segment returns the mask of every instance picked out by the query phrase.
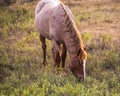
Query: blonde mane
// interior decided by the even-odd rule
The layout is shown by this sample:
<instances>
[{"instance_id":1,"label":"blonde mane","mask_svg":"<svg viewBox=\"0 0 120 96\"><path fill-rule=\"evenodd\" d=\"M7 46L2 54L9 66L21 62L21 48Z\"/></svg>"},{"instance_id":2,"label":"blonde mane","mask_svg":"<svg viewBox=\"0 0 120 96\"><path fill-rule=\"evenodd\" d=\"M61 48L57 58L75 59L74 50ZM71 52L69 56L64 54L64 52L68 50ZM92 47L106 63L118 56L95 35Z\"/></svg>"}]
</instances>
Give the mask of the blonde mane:
<instances>
[{"instance_id":1,"label":"blonde mane","mask_svg":"<svg viewBox=\"0 0 120 96\"><path fill-rule=\"evenodd\" d=\"M60 5L61 3L62 9L63 9L65 14L64 13L65 18L64 23L65 21L65 27L67 27L63 30L65 35L67 35L68 39L67 37L68 41L67 39L68 42L66 43L70 45L67 46L71 46L69 47L74 46L76 47L76 53L79 49L80 48L84 48L85 47L82 40L80 33L76 26L74 22L72 22L67 12L63 3L61 1Z\"/></svg>"}]
</instances>

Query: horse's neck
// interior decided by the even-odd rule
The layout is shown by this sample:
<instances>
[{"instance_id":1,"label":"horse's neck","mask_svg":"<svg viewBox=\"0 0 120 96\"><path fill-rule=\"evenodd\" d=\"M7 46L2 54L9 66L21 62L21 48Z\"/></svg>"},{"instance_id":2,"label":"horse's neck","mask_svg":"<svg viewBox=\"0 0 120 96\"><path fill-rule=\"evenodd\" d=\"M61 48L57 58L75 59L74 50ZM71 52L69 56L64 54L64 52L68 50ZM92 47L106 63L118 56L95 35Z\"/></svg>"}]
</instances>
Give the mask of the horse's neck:
<instances>
[{"instance_id":1,"label":"horse's neck","mask_svg":"<svg viewBox=\"0 0 120 96\"><path fill-rule=\"evenodd\" d=\"M80 48L82 43L78 34L76 31L77 30L72 30L72 32L69 31L64 33L65 34L64 37L64 41L70 55L70 57L76 57L77 55L77 53L79 49Z\"/></svg>"},{"instance_id":2,"label":"horse's neck","mask_svg":"<svg viewBox=\"0 0 120 96\"><path fill-rule=\"evenodd\" d=\"M76 27L75 23L71 20L69 15L65 8L64 4L62 2L61 4L62 8L64 12L64 17L65 17L64 21L63 21L65 25L63 30L64 38L63 36L64 40L64 41L70 55L70 56L74 57L73 56L75 57L76 56L78 51L82 45L83 45L82 40L80 36L80 34Z\"/></svg>"}]
</instances>

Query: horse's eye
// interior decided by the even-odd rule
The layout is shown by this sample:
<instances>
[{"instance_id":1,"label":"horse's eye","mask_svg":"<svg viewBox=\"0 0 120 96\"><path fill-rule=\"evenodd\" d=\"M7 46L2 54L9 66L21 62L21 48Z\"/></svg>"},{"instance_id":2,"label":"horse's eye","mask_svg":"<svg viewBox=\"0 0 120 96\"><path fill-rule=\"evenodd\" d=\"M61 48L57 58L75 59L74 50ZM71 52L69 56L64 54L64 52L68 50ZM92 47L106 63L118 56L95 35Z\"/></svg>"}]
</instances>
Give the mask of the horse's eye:
<instances>
[{"instance_id":1,"label":"horse's eye","mask_svg":"<svg viewBox=\"0 0 120 96\"><path fill-rule=\"evenodd\" d=\"M79 65L81 65L80 61L78 64Z\"/></svg>"},{"instance_id":2,"label":"horse's eye","mask_svg":"<svg viewBox=\"0 0 120 96\"><path fill-rule=\"evenodd\" d=\"M83 63L83 61L82 61L78 63L78 65L82 65Z\"/></svg>"}]
</instances>

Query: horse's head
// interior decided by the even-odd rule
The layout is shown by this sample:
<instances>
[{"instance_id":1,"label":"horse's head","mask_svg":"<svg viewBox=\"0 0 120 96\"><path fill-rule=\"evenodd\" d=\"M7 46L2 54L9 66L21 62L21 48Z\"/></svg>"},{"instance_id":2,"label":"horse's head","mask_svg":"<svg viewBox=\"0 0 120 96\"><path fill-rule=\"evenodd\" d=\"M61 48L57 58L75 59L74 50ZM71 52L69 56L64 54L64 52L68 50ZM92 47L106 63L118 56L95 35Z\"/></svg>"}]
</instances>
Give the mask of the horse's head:
<instances>
[{"instance_id":1,"label":"horse's head","mask_svg":"<svg viewBox=\"0 0 120 96\"><path fill-rule=\"evenodd\" d=\"M78 80L79 82L83 82L86 76L85 69L85 65L87 56L86 52L84 48L80 48L77 52L77 56L76 56L72 58L71 57L70 66L69 64L70 69L74 75Z\"/></svg>"}]
</instances>

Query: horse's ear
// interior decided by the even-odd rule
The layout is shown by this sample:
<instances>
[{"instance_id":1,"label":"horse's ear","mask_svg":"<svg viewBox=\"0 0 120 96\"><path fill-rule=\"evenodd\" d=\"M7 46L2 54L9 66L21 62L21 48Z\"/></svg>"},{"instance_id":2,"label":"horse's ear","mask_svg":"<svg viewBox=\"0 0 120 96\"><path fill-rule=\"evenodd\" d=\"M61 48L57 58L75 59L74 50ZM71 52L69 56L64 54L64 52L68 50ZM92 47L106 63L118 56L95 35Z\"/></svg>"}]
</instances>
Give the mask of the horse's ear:
<instances>
[{"instance_id":1,"label":"horse's ear","mask_svg":"<svg viewBox=\"0 0 120 96\"><path fill-rule=\"evenodd\" d=\"M80 56L81 48L79 48L77 52L77 57L79 57Z\"/></svg>"},{"instance_id":2,"label":"horse's ear","mask_svg":"<svg viewBox=\"0 0 120 96\"><path fill-rule=\"evenodd\" d=\"M85 52L86 51L86 47L84 47Z\"/></svg>"}]
</instances>

